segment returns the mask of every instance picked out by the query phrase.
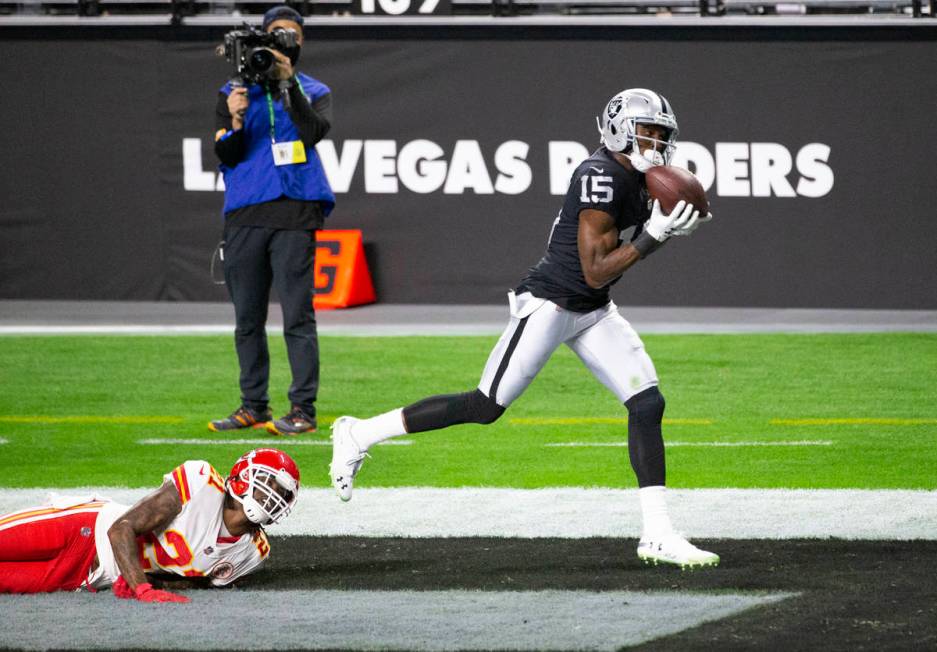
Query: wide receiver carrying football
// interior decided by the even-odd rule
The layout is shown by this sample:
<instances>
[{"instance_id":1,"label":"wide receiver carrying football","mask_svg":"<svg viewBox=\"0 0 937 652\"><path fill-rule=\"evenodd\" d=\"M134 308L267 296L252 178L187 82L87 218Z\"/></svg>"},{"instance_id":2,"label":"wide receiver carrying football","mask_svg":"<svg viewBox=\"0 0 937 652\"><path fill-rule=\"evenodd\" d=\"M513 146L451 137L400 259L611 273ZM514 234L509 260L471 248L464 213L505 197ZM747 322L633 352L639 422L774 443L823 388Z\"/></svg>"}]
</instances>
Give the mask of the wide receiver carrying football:
<instances>
[{"instance_id":1,"label":"wide receiver carrying football","mask_svg":"<svg viewBox=\"0 0 937 652\"><path fill-rule=\"evenodd\" d=\"M131 507L96 497L54 497L48 504L0 516L0 593L31 593L83 589L94 591L110 587L117 597L148 602L189 602L187 596L154 587L160 576L185 577L189 586L220 587L261 568L271 550L262 526L282 521L296 504L299 488L299 469L287 454L275 449L255 449L238 458L226 480L206 461L187 461L165 475L163 485Z\"/></svg>"},{"instance_id":2,"label":"wide receiver carrying football","mask_svg":"<svg viewBox=\"0 0 937 652\"><path fill-rule=\"evenodd\" d=\"M645 175L656 167L670 164L679 127L670 102L652 90L632 88L612 96L598 120L602 146L575 169L560 214L554 219L545 255L509 294L510 322L489 357L477 388L463 393L433 396L369 419L341 416L333 425L332 484L343 500L350 500L354 482L370 446L388 438L466 423L492 424L528 386L558 346L565 343L628 410L628 446L631 465L637 477L644 529L637 550L639 558L651 563L665 562L688 566L715 565L720 560L716 554L699 549L672 528L665 498L665 456L661 427L665 404L655 369L640 338L609 297L609 288L632 266L676 236L687 236L713 217L681 199L667 212L649 195ZM632 238L625 242L620 234L634 228Z\"/></svg>"}]
</instances>

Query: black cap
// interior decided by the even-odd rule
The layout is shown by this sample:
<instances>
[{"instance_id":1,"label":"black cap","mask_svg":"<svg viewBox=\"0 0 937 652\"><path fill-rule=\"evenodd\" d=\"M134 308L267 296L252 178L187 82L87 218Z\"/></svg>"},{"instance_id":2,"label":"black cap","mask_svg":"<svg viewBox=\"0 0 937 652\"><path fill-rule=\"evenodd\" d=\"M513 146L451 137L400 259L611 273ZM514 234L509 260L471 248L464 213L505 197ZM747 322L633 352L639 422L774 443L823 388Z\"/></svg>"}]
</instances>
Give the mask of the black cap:
<instances>
[{"instance_id":1,"label":"black cap","mask_svg":"<svg viewBox=\"0 0 937 652\"><path fill-rule=\"evenodd\" d=\"M278 5L268 10L264 15L262 24L262 28L265 32L270 24L277 20L285 19L295 22L302 27L305 22L301 14L293 8L286 5Z\"/></svg>"}]
</instances>

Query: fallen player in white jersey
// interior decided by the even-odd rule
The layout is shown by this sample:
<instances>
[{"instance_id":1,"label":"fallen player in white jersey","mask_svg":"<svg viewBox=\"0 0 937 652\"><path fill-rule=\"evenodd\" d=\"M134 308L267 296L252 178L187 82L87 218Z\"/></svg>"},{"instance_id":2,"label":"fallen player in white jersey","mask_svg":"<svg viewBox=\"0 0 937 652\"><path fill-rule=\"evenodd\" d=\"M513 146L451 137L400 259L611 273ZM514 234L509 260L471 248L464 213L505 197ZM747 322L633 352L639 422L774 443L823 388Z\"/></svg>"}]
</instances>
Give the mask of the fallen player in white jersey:
<instances>
[{"instance_id":1,"label":"fallen player in white jersey","mask_svg":"<svg viewBox=\"0 0 937 652\"><path fill-rule=\"evenodd\" d=\"M197 586L222 587L260 568L271 550L262 526L278 522L288 515L299 494L299 470L289 455L274 449L256 449L238 459L226 480L206 461L187 461L165 475L163 485L131 507L100 498L56 497L46 505L0 516L0 593L31 593L81 589L98 590L110 587L117 597L152 602L189 602L188 597L152 586L157 576L182 576Z\"/></svg>"}]
</instances>

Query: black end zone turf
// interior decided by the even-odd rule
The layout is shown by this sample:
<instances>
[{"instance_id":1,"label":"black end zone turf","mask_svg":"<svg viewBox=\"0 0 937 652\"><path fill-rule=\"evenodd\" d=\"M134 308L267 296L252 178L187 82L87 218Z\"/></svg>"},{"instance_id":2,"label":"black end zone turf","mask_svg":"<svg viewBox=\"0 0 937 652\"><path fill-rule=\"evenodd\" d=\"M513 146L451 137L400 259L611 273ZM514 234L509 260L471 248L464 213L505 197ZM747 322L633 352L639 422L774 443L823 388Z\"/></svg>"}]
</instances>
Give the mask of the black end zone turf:
<instances>
[{"instance_id":1,"label":"black end zone turf","mask_svg":"<svg viewBox=\"0 0 937 652\"><path fill-rule=\"evenodd\" d=\"M502 590L576 589L585 590L794 591L803 595L642 645L646 650L729 649L821 649L828 650L937 649L937 541L749 540L693 540L698 545L722 555L720 567L688 571L666 566L646 567L635 556L636 539L531 539L447 538L443 539L279 537L271 538L272 555L265 571L241 583L256 589L353 589L394 590L467 589Z\"/></svg>"}]
</instances>

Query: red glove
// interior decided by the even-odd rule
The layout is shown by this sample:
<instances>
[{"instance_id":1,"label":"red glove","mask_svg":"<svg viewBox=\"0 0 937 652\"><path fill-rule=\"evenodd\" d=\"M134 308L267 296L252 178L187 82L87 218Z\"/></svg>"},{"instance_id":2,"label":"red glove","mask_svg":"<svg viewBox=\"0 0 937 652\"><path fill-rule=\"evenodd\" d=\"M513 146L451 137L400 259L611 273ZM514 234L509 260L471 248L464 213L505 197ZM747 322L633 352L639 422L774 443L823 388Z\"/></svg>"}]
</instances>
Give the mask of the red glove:
<instances>
[{"instance_id":1,"label":"red glove","mask_svg":"<svg viewBox=\"0 0 937 652\"><path fill-rule=\"evenodd\" d=\"M161 603L165 602L186 603L190 602L190 598L170 592L153 588L152 584L146 583L138 585L134 590L134 594L137 600L144 602L148 602Z\"/></svg>"},{"instance_id":2,"label":"red glove","mask_svg":"<svg viewBox=\"0 0 937 652\"><path fill-rule=\"evenodd\" d=\"M119 576L112 586L111 589L115 597L122 599L132 599L135 597L133 592L123 577L124 576Z\"/></svg>"},{"instance_id":3,"label":"red glove","mask_svg":"<svg viewBox=\"0 0 937 652\"><path fill-rule=\"evenodd\" d=\"M174 593L153 588L152 584L146 583L140 584L132 590L121 575L112 586L112 591L116 597L123 599L136 599L143 602L167 602L186 603L191 602L189 598Z\"/></svg>"}]
</instances>

